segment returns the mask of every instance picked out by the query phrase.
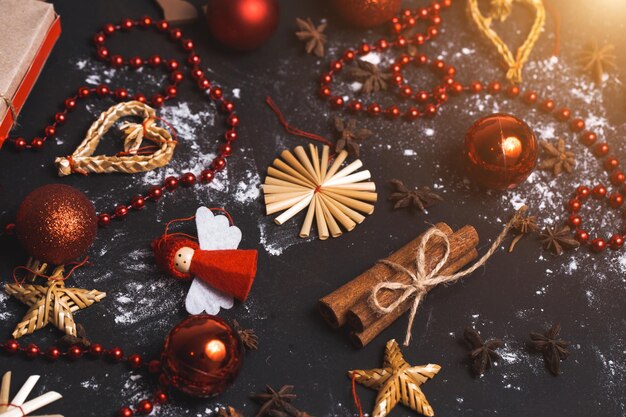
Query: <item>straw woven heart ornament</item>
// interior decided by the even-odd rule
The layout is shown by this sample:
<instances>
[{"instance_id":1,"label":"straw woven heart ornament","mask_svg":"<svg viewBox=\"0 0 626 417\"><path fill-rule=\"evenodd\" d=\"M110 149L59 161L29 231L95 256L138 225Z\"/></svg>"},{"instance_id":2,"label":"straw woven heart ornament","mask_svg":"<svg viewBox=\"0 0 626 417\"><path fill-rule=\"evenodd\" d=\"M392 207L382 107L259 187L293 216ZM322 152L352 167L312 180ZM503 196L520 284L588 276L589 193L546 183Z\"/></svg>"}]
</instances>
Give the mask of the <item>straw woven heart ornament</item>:
<instances>
[{"instance_id":1,"label":"straw woven heart ornament","mask_svg":"<svg viewBox=\"0 0 626 417\"><path fill-rule=\"evenodd\" d=\"M492 43L508 68L506 78L514 84L522 82L522 68L527 61L533 48L540 36L545 23L546 14L544 5L542 0L491 0L490 9L488 14L484 16L479 7L479 0L467 0L467 9L470 17L482 35ZM532 10L535 16L534 21L527 38L514 54L495 31L490 27L494 19L504 22L511 15L512 7L516 3L526 6Z\"/></svg>"}]
</instances>

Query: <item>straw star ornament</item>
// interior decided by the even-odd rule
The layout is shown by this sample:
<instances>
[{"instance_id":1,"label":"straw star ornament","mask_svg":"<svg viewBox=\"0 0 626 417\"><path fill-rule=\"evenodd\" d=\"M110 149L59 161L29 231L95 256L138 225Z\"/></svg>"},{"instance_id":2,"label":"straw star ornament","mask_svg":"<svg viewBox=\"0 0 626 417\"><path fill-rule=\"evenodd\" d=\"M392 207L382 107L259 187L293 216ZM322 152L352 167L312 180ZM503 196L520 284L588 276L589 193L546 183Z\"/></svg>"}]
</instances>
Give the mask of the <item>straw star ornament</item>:
<instances>
[{"instance_id":1,"label":"straw star ornament","mask_svg":"<svg viewBox=\"0 0 626 417\"><path fill-rule=\"evenodd\" d=\"M371 175L367 170L357 171L364 165L358 159L341 168L348 155L347 151L341 151L332 160L329 146L324 146L321 151L314 145L310 145L308 155L303 146L296 147L293 152L286 150L281 153L281 158L277 158L268 169L268 174L263 187L267 215L283 212L274 220L276 224L281 225L306 208L308 208L299 236L306 239L309 235L315 219L320 241L331 236L335 238L343 234L342 228L349 232L365 219L365 215L372 214L377 197L374 183L370 181Z\"/></svg>"},{"instance_id":2,"label":"straw star ornament","mask_svg":"<svg viewBox=\"0 0 626 417\"><path fill-rule=\"evenodd\" d=\"M360 384L378 390L375 407L372 413L372 417L386 417L397 404L401 403L415 411L429 417L434 416L434 411L419 387L437 374L441 368L438 364L432 364L417 366L412 366L405 361L396 340L387 341L383 368L368 370L357 370L349 371L348 376Z\"/></svg>"}]
</instances>

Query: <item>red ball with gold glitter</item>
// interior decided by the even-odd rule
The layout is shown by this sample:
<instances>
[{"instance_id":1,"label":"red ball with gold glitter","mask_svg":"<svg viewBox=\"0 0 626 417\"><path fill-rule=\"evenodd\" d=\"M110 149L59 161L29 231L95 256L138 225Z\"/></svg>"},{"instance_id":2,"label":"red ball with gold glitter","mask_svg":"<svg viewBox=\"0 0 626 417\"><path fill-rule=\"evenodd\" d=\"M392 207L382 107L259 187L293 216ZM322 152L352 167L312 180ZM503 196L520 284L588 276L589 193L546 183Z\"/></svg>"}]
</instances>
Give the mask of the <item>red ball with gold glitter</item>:
<instances>
[{"instance_id":1,"label":"red ball with gold glitter","mask_svg":"<svg viewBox=\"0 0 626 417\"><path fill-rule=\"evenodd\" d=\"M514 188L526 179L534 169L537 163L538 151L537 143L534 133L526 123L510 115L504 114L494 114L481 119L475 122L466 134L464 154L468 174L473 181L484 188L501 190Z\"/></svg>"},{"instance_id":2,"label":"red ball with gold glitter","mask_svg":"<svg viewBox=\"0 0 626 417\"><path fill-rule=\"evenodd\" d=\"M97 219L94 206L82 192L73 187L60 184L52 184L39 187L26 196L18 209L15 224L15 230L18 240L31 257L42 262L57 265L61 265L84 256L95 238L97 230Z\"/></svg>"},{"instance_id":3,"label":"red ball with gold glitter","mask_svg":"<svg viewBox=\"0 0 626 417\"><path fill-rule=\"evenodd\" d=\"M184 393L196 397L209 397L221 394L233 383L239 372L243 361L243 347L238 335L227 322L215 316L205 314L189 316L173 328L166 339L162 359L163 377L167 383Z\"/></svg>"},{"instance_id":4,"label":"red ball with gold glitter","mask_svg":"<svg viewBox=\"0 0 626 417\"><path fill-rule=\"evenodd\" d=\"M209 31L216 40L227 47L243 51L255 49L264 44L276 30L279 20L279 5L278 0L209 0L206 9L206 14Z\"/></svg>"},{"instance_id":5,"label":"red ball with gold glitter","mask_svg":"<svg viewBox=\"0 0 626 417\"><path fill-rule=\"evenodd\" d=\"M374 27L382 24L388 21L396 15L399 11L401 6L402 0L331 0L333 6L337 13L347 22L354 26L366 28Z\"/></svg>"}]
</instances>

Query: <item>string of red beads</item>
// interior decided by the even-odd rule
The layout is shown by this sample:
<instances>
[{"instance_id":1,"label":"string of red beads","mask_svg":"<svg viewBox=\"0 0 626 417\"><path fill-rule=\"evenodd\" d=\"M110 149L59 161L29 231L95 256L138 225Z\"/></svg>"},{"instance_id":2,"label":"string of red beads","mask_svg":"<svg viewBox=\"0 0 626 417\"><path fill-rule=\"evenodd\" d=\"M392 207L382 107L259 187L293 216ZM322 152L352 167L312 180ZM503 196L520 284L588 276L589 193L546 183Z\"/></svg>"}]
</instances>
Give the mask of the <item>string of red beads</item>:
<instances>
[{"instance_id":1,"label":"string of red beads","mask_svg":"<svg viewBox=\"0 0 626 417\"><path fill-rule=\"evenodd\" d=\"M579 187L574 197L567 205L570 215L568 223L574 230L574 236L581 244L586 245L594 252L601 252L607 247L617 250L623 247L626 236L626 231L614 234L605 240L599 237L591 238L586 230L582 229L582 220L578 213L583 201L591 194L597 199L608 198L609 207L618 208L623 205L626 194L626 174L619 169L620 163L616 157L609 155L610 147L606 142L598 142L598 134L587 130L583 118L574 118L570 109L566 107L558 107L555 100L548 98L541 100L538 93L533 90L522 92L519 86L504 87L500 81L493 81L487 84L476 81L464 86L455 80L456 68L445 64L442 60L432 60L422 54L411 56L402 52L390 67L393 83L398 89L400 99L421 104L422 109L410 104L401 109L395 104L384 109L376 102L367 103L357 99L346 102L342 97L333 95L331 85L335 75L356 58L377 51L382 52L394 47L404 52L409 45L420 46L438 34L438 27L441 22L439 11L452 5L452 0L434 1L430 6L412 11L406 10L392 20L391 25L394 40L381 39L374 44L362 43L357 50L349 49L336 61L331 62L329 70L322 74L320 81L320 97L329 101L331 108L338 110L342 109L354 113L364 113L371 117L383 115L390 119L398 119L401 115L405 121L413 121L421 117L434 117L441 105L448 101L449 95L489 93L494 96L503 93L510 99L519 99L528 106L535 107L541 112L552 115L559 121L565 124L572 133L579 134L579 141L597 157L608 174L610 183L616 187L622 187L620 191L606 196L607 191L605 185L598 185L592 191L583 186ZM431 91L417 90L407 84L402 73L403 68L411 62L420 67L430 68L441 76L441 84L436 85ZM415 26L421 21L426 22L428 26L425 32L417 34L408 39L401 35L404 31ZM626 209L621 215L626 219Z\"/></svg>"},{"instance_id":2,"label":"string of red beads","mask_svg":"<svg viewBox=\"0 0 626 417\"><path fill-rule=\"evenodd\" d=\"M158 201L165 191L174 192L179 186L190 187L199 183L210 183L217 173L225 168L227 159L233 153L233 143L239 138L236 129L240 122L239 116L235 112L235 104L224 97L223 89L208 80L200 66L201 58L195 51L195 46L193 41L184 37L183 32L177 28L171 28L169 22L163 20L157 21L147 16L137 20L125 18L117 25L109 23L103 26L102 30L94 35L93 42L96 47L96 57L116 68L127 67L135 70L145 66L160 68L169 73L167 84L160 93L153 94L149 100L140 92L132 95L124 88L111 89L107 84L102 84L94 88L85 86L79 88L76 93L64 101L64 109L54 115L52 123L43 129L43 136L34 138L29 142L21 137L10 139L17 150L41 150L46 142L55 136L59 127L66 122L68 114L76 108L79 101L95 97L100 99L111 98L117 101L136 100L142 102L148 102L155 107L161 107L166 101L176 97L178 85L186 78L181 69L185 64L189 69L189 74L199 89L207 92L210 99L215 102L218 109L226 115L227 130L224 135L224 141L218 148L217 156L208 167L197 174L188 171L177 177L167 177L163 184L151 187L145 194L138 194L127 203L118 204L111 213L103 212L98 216L99 226L106 226L115 218L122 219L132 211L141 210L148 201ZM174 59L164 59L159 54L146 58L135 56L128 58L112 53L106 45L107 39L119 31L126 32L134 28L145 29L152 29L167 36L171 41L178 43L187 56L184 65ZM13 226L9 225L3 230L7 234L11 234Z\"/></svg>"},{"instance_id":3,"label":"string of red beads","mask_svg":"<svg viewBox=\"0 0 626 417\"><path fill-rule=\"evenodd\" d=\"M10 339L0 345L5 354L10 356L21 354L27 359L32 360L39 358L52 362L65 358L71 361L76 361L82 358L89 358L93 360L105 359L112 363L126 363L129 368L134 370L143 369L153 374L158 374L161 369L161 363L157 360L153 360L146 363L139 354L133 354L126 356L120 347L114 347L107 349L99 344L93 344L88 347L83 347L76 345L71 346L65 350L55 346L51 346L46 349L42 349L37 345L32 343L22 346L16 339ZM165 404L168 400L168 396L166 392L162 390L156 390L151 399L141 399L134 409L128 406L122 407L118 413L119 417L130 417L134 415L150 414L154 407L154 404Z\"/></svg>"}]
</instances>

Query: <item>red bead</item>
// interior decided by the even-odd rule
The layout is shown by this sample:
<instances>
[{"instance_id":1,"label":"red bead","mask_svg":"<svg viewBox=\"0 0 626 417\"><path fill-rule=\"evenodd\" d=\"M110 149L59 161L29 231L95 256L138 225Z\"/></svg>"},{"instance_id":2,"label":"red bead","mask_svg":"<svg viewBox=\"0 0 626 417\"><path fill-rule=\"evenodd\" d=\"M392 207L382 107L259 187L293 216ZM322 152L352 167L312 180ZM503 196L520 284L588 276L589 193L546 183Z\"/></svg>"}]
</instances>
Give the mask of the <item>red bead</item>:
<instances>
[{"instance_id":1,"label":"red bead","mask_svg":"<svg viewBox=\"0 0 626 417\"><path fill-rule=\"evenodd\" d=\"M391 106L386 109L385 114L388 118L393 119L398 118L396 117L400 116L400 110L395 106Z\"/></svg>"},{"instance_id":2,"label":"red bead","mask_svg":"<svg viewBox=\"0 0 626 417\"><path fill-rule=\"evenodd\" d=\"M581 202L578 199L574 198L569 201L567 206L569 211L573 213L574 213L580 210L581 206Z\"/></svg>"},{"instance_id":3,"label":"red bead","mask_svg":"<svg viewBox=\"0 0 626 417\"><path fill-rule=\"evenodd\" d=\"M204 78L204 71L201 69L198 68L191 71L192 78L195 80L199 80Z\"/></svg>"},{"instance_id":4,"label":"red bead","mask_svg":"<svg viewBox=\"0 0 626 417\"><path fill-rule=\"evenodd\" d=\"M348 108L351 112L356 113L360 112L363 108L363 107L362 103L358 100L353 100L349 102L348 107Z\"/></svg>"},{"instance_id":5,"label":"red bead","mask_svg":"<svg viewBox=\"0 0 626 417\"><path fill-rule=\"evenodd\" d=\"M44 143L43 139L39 138L35 138L31 141L30 145L33 149L38 150L42 149L44 145Z\"/></svg>"},{"instance_id":6,"label":"red bead","mask_svg":"<svg viewBox=\"0 0 626 417\"><path fill-rule=\"evenodd\" d=\"M237 132L233 129L230 129L225 132L225 137L226 141L231 142L235 141L238 137L238 136Z\"/></svg>"},{"instance_id":7,"label":"red bead","mask_svg":"<svg viewBox=\"0 0 626 417\"><path fill-rule=\"evenodd\" d=\"M490 83L488 89L491 94L496 94L500 92L502 88L501 83L497 82L498 81L494 81Z\"/></svg>"},{"instance_id":8,"label":"red bead","mask_svg":"<svg viewBox=\"0 0 626 417\"><path fill-rule=\"evenodd\" d=\"M178 181L175 177L171 176L169 176L164 180L164 184L165 188L169 191L171 191L175 190L178 186Z\"/></svg>"},{"instance_id":9,"label":"red bead","mask_svg":"<svg viewBox=\"0 0 626 417\"><path fill-rule=\"evenodd\" d=\"M601 157L607 155L609 151L609 147L608 144L604 143L600 143L596 145L595 144L593 151L593 152L597 157Z\"/></svg>"},{"instance_id":10,"label":"red bead","mask_svg":"<svg viewBox=\"0 0 626 417\"><path fill-rule=\"evenodd\" d=\"M178 71L173 71L170 75L170 80L175 83L180 83L184 78L184 76L182 72Z\"/></svg>"},{"instance_id":11,"label":"red bead","mask_svg":"<svg viewBox=\"0 0 626 417\"><path fill-rule=\"evenodd\" d=\"M556 116L558 120L564 121L568 120L571 116L571 111L567 108L561 108L556 112Z\"/></svg>"},{"instance_id":12,"label":"red bead","mask_svg":"<svg viewBox=\"0 0 626 417\"><path fill-rule=\"evenodd\" d=\"M128 213L128 208L124 205L118 205L115 209L115 214L117 218L125 217Z\"/></svg>"},{"instance_id":13,"label":"red bead","mask_svg":"<svg viewBox=\"0 0 626 417\"><path fill-rule=\"evenodd\" d=\"M75 110L76 106L76 100L73 98L69 98L65 100L65 107L68 111L72 111Z\"/></svg>"},{"instance_id":14,"label":"red bead","mask_svg":"<svg viewBox=\"0 0 626 417\"><path fill-rule=\"evenodd\" d=\"M126 30L130 29L134 26L134 22L130 19L128 18L126 18L122 20L121 24L121 28Z\"/></svg>"},{"instance_id":15,"label":"red bead","mask_svg":"<svg viewBox=\"0 0 626 417\"><path fill-rule=\"evenodd\" d=\"M577 186L576 193L580 199L585 199L590 196L591 192L589 188L586 186L582 186L582 185L578 187Z\"/></svg>"},{"instance_id":16,"label":"red bead","mask_svg":"<svg viewBox=\"0 0 626 417\"><path fill-rule=\"evenodd\" d=\"M164 31L168 29L169 29L169 22L164 20L157 22L157 28L160 30Z\"/></svg>"},{"instance_id":17,"label":"red bead","mask_svg":"<svg viewBox=\"0 0 626 417\"><path fill-rule=\"evenodd\" d=\"M580 132L584 130L585 126L585 123L583 119L577 118L578 119L573 119L570 123L570 127L572 131L576 132Z\"/></svg>"},{"instance_id":18,"label":"red bead","mask_svg":"<svg viewBox=\"0 0 626 417\"><path fill-rule=\"evenodd\" d=\"M351 50L346 50L343 56L344 60L350 61L354 59L355 57L355 51Z\"/></svg>"},{"instance_id":19,"label":"red bead","mask_svg":"<svg viewBox=\"0 0 626 417\"><path fill-rule=\"evenodd\" d=\"M44 129L45 137L50 138L50 137L54 137L56 133L56 129L54 126L50 125L51 126L48 126Z\"/></svg>"},{"instance_id":20,"label":"red bead","mask_svg":"<svg viewBox=\"0 0 626 417\"><path fill-rule=\"evenodd\" d=\"M108 356L111 360L116 362L121 360L122 358L123 360L123 351L118 347L114 347L108 351Z\"/></svg>"},{"instance_id":21,"label":"red bead","mask_svg":"<svg viewBox=\"0 0 626 417\"><path fill-rule=\"evenodd\" d=\"M215 171L219 171L223 169L226 165L226 161L225 159L221 157L216 157L212 162L212 167Z\"/></svg>"},{"instance_id":22,"label":"red bead","mask_svg":"<svg viewBox=\"0 0 626 417\"><path fill-rule=\"evenodd\" d=\"M234 111L235 106L234 105L231 101L225 100L222 101L222 105L221 107L222 111L227 112L229 113Z\"/></svg>"},{"instance_id":23,"label":"red bead","mask_svg":"<svg viewBox=\"0 0 626 417\"><path fill-rule=\"evenodd\" d=\"M133 354L128 357L128 362L131 367L136 369L137 368L141 367L142 363L142 361L141 356L137 354Z\"/></svg>"},{"instance_id":24,"label":"red bead","mask_svg":"<svg viewBox=\"0 0 626 417\"><path fill-rule=\"evenodd\" d=\"M104 352L104 351L103 347L99 344L92 344L90 347L89 351L90 355L94 358L97 358L101 356Z\"/></svg>"},{"instance_id":25,"label":"red bead","mask_svg":"<svg viewBox=\"0 0 626 417\"><path fill-rule=\"evenodd\" d=\"M36 345L31 343L25 347L24 352L26 356L26 357L31 358L31 359L36 357L39 355L40 351L39 347Z\"/></svg>"},{"instance_id":26,"label":"red bead","mask_svg":"<svg viewBox=\"0 0 626 417\"><path fill-rule=\"evenodd\" d=\"M407 120L413 120L417 119L420 115L420 114L419 110L413 107L411 107L406 111L405 116Z\"/></svg>"},{"instance_id":27,"label":"red bead","mask_svg":"<svg viewBox=\"0 0 626 417\"><path fill-rule=\"evenodd\" d=\"M99 47L96 52L98 59L103 60L108 60L110 55L108 48L104 47Z\"/></svg>"},{"instance_id":28,"label":"red bead","mask_svg":"<svg viewBox=\"0 0 626 417\"><path fill-rule=\"evenodd\" d=\"M162 58L158 55L154 55L150 57L148 61L149 65L153 67L157 67L161 65L162 61Z\"/></svg>"},{"instance_id":29,"label":"red bead","mask_svg":"<svg viewBox=\"0 0 626 417\"><path fill-rule=\"evenodd\" d=\"M123 66L124 62L124 58L120 55L113 55L112 57L111 55L110 61L111 65L115 67L119 67Z\"/></svg>"},{"instance_id":30,"label":"red bead","mask_svg":"<svg viewBox=\"0 0 626 417\"><path fill-rule=\"evenodd\" d=\"M182 46L185 51L190 51L194 48L194 44L192 40L188 39L182 41Z\"/></svg>"},{"instance_id":31,"label":"red bead","mask_svg":"<svg viewBox=\"0 0 626 417\"><path fill-rule=\"evenodd\" d=\"M433 104L427 104L425 107L424 111L426 116L433 117L437 114L438 109L436 108L438 107Z\"/></svg>"},{"instance_id":32,"label":"red bead","mask_svg":"<svg viewBox=\"0 0 626 417\"><path fill-rule=\"evenodd\" d=\"M224 156L229 156L232 154L233 150L232 146L230 144L226 143L227 144L222 144L220 147L220 153Z\"/></svg>"},{"instance_id":33,"label":"red bead","mask_svg":"<svg viewBox=\"0 0 626 417\"><path fill-rule=\"evenodd\" d=\"M589 238L589 234L585 231L581 229L579 229L575 231L575 239L581 244L585 244L588 242Z\"/></svg>"},{"instance_id":34,"label":"red bead","mask_svg":"<svg viewBox=\"0 0 626 417\"><path fill-rule=\"evenodd\" d=\"M597 253L602 252L606 247L606 243L604 239L600 238L596 238L592 240L590 244L591 250Z\"/></svg>"},{"instance_id":35,"label":"red bead","mask_svg":"<svg viewBox=\"0 0 626 417\"><path fill-rule=\"evenodd\" d=\"M617 193L614 193L609 196L609 205L614 208L618 208L619 207L623 204L624 200L624 198L621 194Z\"/></svg>"},{"instance_id":36,"label":"red bead","mask_svg":"<svg viewBox=\"0 0 626 417\"><path fill-rule=\"evenodd\" d=\"M526 104L530 105L535 104L538 99L538 94L532 91L531 91L526 93L525 92L523 99Z\"/></svg>"},{"instance_id":37,"label":"red bead","mask_svg":"<svg viewBox=\"0 0 626 417\"><path fill-rule=\"evenodd\" d=\"M412 96L413 95L413 91L411 87L407 85L405 85L400 88L400 93L403 97L407 98Z\"/></svg>"},{"instance_id":38,"label":"red bead","mask_svg":"<svg viewBox=\"0 0 626 417\"><path fill-rule=\"evenodd\" d=\"M507 95L511 98L513 98L517 97L520 93L521 91L519 87L517 86L510 86L507 91Z\"/></svg>"},{"instance_id":39,"label":"red bead","mask_svg":"<svg viewBox=\"0 0 626 417\"><path fill-rule=\"evenodd\" d=\"M617 234L613 234L609 240L610 249L617 250L623 247L624 243L624 239L621 235Z\"/></svg>"},{"instance_id":40,"label":"red bead","mask_svg":"<svg viewBox=\"0 0 626 417\"><path fill-rule=\"evenodd\" d=\"M200 64L201 60L200 56L194 53L193 53L189 55L187 59L188 64L195 66Z\"/></svg>"},{"instance_id":41,"label":"red bead","mask_svg":"<svg viewBox=\"0 0 626 417\"><path fill-rule=\"evenodd\" d=\"M115 30L116 30L114 25L109 23L110 24L105 24L103 27L103 32L107 34L111 34L115 32Z\"/></svg>"},{"instance_id":42,"label":"red bead","mask_svg":"<svg viewBox=\"0 0 626 417\"><path fill-rule=\"evenodd\" d=\"M319 93L322 98L326 98L330 97L332 93L330 88L331 87L325 86L320 89Z\"/></svg>"},{"instance_id":43,"label":"red bead","mask_svg":"<svg viewBox=\"0 0 626 417\"><path fill-rule=\"evenodd\" d=\"M5 225L3 230L6 235L10 236L14 235L15 231L15 223L9 223Z\"/></svg>"},{"instance_id":44,"label":"red bead","mask_svg":"<svg viewBox=\"0 0 626 417\"><path fill-rule=\"evenodd\" d=\"M99 45L103 44L106 40L106 36L102 33L96 33L93 38L93 40L94 44Z\"/></svg>"},{"instance_id":45,"label":"red bead","mask_svg":"<svg viewBox=\"0 0 626 417\"><path fill-rule=\"evenodd\" d=\"M364 43L360 45L358 52L361 55L365 55L371 52L371 46L366 43Z\"/></svg>"},{"instance_id":46,"label":"red bead","mask_svg":"<svg viewBox=\"0 0 626 417\"><path fill-rule=\"evenodd\" d=\"M115 92L115 98L118 100L123 101L128 99L129 95L126 89L122 88L118 88Z\"/></svg>"},{"instance_id":47,"label":"red bead","mask_svg":"<svg viewBox=\"0 0 626 417\"><path fill-rule=\"evenodd\" d=\"M131 67L132 68L136 69L141 67L143 64L143 59L140 57L136 56L129 59L129 64Z\"/></svg>"},{"instance_id":48,"label":"red bead","mask_svg":"<svg viewBox=\"0 0 626 417\"><path fill-rule=\"evenodd\" d=\"M146 103L147 101L146 97L142 93L138 93L133 96L133 99L142 103Z\"/></svg>"},{"instance_id":49,"label":"red bead","mask_svg":"<svg viewBox=\"0 0 626 417\"><path fill-rule=\"evenodd\" d=\"M168 397L166 393L163 391L159 390L154 393L154 401L158 404L163 404L167 402L168 401Z\"/></svg>"},{"instance_id":50,"label":"red bead","mask_svg":"<svg viewBox=\"0 0 626 417\"><path fill-rule=\"evenodd\" d=\"M146 399L139 401L137 408L137 412L144 414L148 414L152 412L153 408L153 406L152 402Z\"/></svg>"},{"instance_id":51,"label":"red bead","mask_svg":"<svg viewBox=\"0 0 626 417\"><path fill-rule=\"evenodd\" d=\"M85 98L89 96L90 95L90 91L89 88L85 87L80 87L78 90L77 94L79 98Z\"/></svg>"},{"instance_id":52,"label":"red bead","mask_svg":"<svg viewBox=\"0 0 626 417\"><path fill-rule=\"evenodd\" d=\"M110 215L106 213L101 213L98 217L98 223L100 227L106 226L110 223L111 219Z\"/></svg>"},{"instance_id":53,"label":"red bead","mask_svg":"<svg viewBox=\"0 0 626 417\"><path fill-rule=\"evenodd\" d=\"M144 207L145 205L145 200L143 196L140 195L134 196L131 201L132 208L138 210Z\"/></svg>"},{"instance_id":54,"label":"red bead","mask_svg":"<svg viewBox=\"0 0 626 417\"><path fill-rule=\"evenodd\" d=\"M607 193L607 190L605 186L601 185L596 185L598 186L595 186L592 192L593 197L597 199L600 199L605 197Z\"/></svg>"},{"instance_id":55,"label":"red bead","mask_svg":"<svg viewBox=\"0 0 626 417\"><path fill-rule=\"evenodd\" d=\"M148 370L149 372L154 374L156 373L160 373L162 368L161 363L161 361L157 360L151 360L148 364Z\"/></svg>"},{"instance_id":56,"label":"red bead","mask_svg":"<svg viewBox=\"0 0 626 417\"><path fill-rule=\"evenodd\" d=\"M470 86L470 91L473 93L480 93L482 90L482 84L479 82L472 82Z\"/></svg>"},{"instance_id":57,"label":"red bead","mask_svg":"<svg viewBox=\"0 0 626 417\"><path fill-rule=\"evenodd\" d=\"M184 186L188 187L194 185L196 181L196 176L192 173L188 172L188 173L183 174L180 180L180 181Z\"/></svg>"},{"instance_id":58,"label":"red bead","mask_svg":"<svg viewBox=\"0 0 626 417\"><path fill-rule=\"evenodd\" d=\"M165 91L167 98L172 98L176 97L177 93L177 88L174 86L168 86Z\"/></svg>"},{"instance_id":59,"label":"red bead","mask_svg":"<svg viewBox=\"0 0 626 417\"><path fill-rule=\"evenodd\" d=\"M118 415L120 417L132 417L134 413L133 412L129 407L124 407L119 410Z\"/></svg>"},{"instance_id":60,"label":"red bead","mask_svg":"<svg viewBox=\"0 0 626 417\"><path fill-rule=\"evenodd\" d=\"M6 341L3 346L4 349L6 353L10 354L14 354L18 352L20 348L19 342L16 340L12 339L7 341Z\"/></svg>"},{"instance_id":61,"label":"red bead","mask_svg":"<svg viewBox=\"0 0 626 417\"><path fill-rule=\"evenodd\" d=\"M66 120L66 114L62 112L59 112L55 114L55 122L58 124L63 124Z\"/></svg>"},{"instance_id":62,"label":"red bead","mask_svg":"<svg viewBox=\"0 0 626 417\"><path fill-rule=\"evenodd\" d=\"M592 146L597 140L597 136L595 133L591 132L586 132L581 135L580 140L585 146Z\"/></svg>"},{"instance_id":63,"label":"red bead","mask_svg":"<svg viewBox=\"0 0 626 417\"><path fill-rule=\"evenodd\" d=\"M214 173L212 170L206 169L207 170L203 170L200 175L200 181L204 182L202 183L207 183L211 182L214 178Z\"/></svg>"},{"instance_id":64,"label":"red bead","mask_svg":"<svg viewBox=\"0 0 626 417\"><path fill-rule=\"evenodd\" d=\"M215 100L221 99L223 96L223 90L219 87L215 87L211 89L210 93L210 97Z\"/></svg>"},{"instance_id":65,"label":"red bead","mask_svg":"<svg viewBox=\"0 0 626 417\"><path fill-rule=\"evenodd\" d=\"M75 345L69 348L67 352L69 358L73 360L75 360L79 359L82 355L82 353L83 353L81 348Z\"/></svg>"},{"instance_id":66,"label":"red bead","mask_svg":"<svg viewBox=\"0 0 626 417\"><path fill-rule=\"evenodd\" d=\"M61 350L56 347L52 346L47 349L45 354L48 359L52 361L59 359L61 355Z\"/></svg>"},{"instance_id":67,"label":"red bead","mask_svg":"<svg viewBox=\"0 0 626 417\"><path fill-rule=\"evenodd\" d=\"M438 59L433 62L433 67L437 70L444 72L444 71L446 67L445 63L441 60Z\"/></svg>"},{"instance_id":68,"label":"red bead","mask_svg":"<svg viewBox=\"0 0 626 417\"><path fill-rule=\"evenodd\" d=\"M179 62L173 59L168 61L167 62L166 66L169 71L174 71L178 69L179 67Z\"/></svg>"},{"instance_id":69,"label":"red bead","mask_svg":"<svg viewBox=\"0 0 626 417\"><path fill-rule=\"evenodd\" d=\"M200 78L202 79L197 80L197 85L199 89L205 90L209 89L211 86L211 84L209 80L205 78Z\"/></svg>"},{"instance_id":70,"label":"red bead","mask_svg":"<svg viewBox=\"0 0 626 417\"><path fill-rule=\"evenodd\" d=\"M610 172L617 168L619 165L619 161L614 157L609 157L604 161L603 165L605 169L606 170Z\"/></svg>"},{"instance_id":71,"label":"red bead","mask_svg":"<svg viewBox=\"0 0 626 417\"><path fill-rule=\"evenodd\" d=\"M415 99L419 102L425 102L427 101L429 97L429 93L425 91L420 91L416 94Z\"/></svg>"},{"instance_id":72,"label":"red bead","mask_svg":"<svg viewBox=\"0 0 626 417\"><path fill-rule=\"evenodd\" d=\"M455 94L456 95L458 95L464 91L464 89L463 85L457 82L455 82L451 87L451 92Z\"/></svg>"},{"instance_id":73,"label":"red bead","mask_svg":"<svg viewBox=\"0 0 626 417\"><path fill-rule=\"evenodd\" d=\"M570 216L569 215L568 221L569 225L573 228L575 229L579 228L582 224L582 220L579 215L574 214Z\"/></svg>"},{"instance_id":74,"label":"red bead","mask_svg":"<svg viewBox=\"0 0 626 417\"><path fill-rule=\"evenodd\" d=\"M615 185L620 185L626 181L626 174L625 174L621 171L615 171L611 173L610 178L611 183Z\"/></svg>"},{"instance_id":75,"label":"red bead","mask_svg":"<svg viewBox=\"0 0 626 417\"><path fill-rule=\"evenodd\" d=\"M16 138L13 142L15 149L20 150L26 149L27 143L25 139L20 137L21 138Z\"/></svg>"},{"instance_id":76,"label":"red bead","mask_svg":"<svg viewBox=\"0 0 626 417\"><path fill-rule=\"evenodd\" d=\"M109 86L102 84L96 88L96 92L99 97L103 97L109 94L110 92Z\"/></svg>"},{"instance_id":77,"label":"red bead","mask_svg":"<svg viewBox=\"0 0 626 417\"><path fill-rule=\"evenodd\" d=\"M555 105L556 105L554 101L549 99L544 101L543 101L540 106L540 109L543 111L548 113L555 109Z\"/></svg>"},{"instance_id":78,"label":"red bead","mask_svg":"<svg viewBox=\"0 0 626 417\"><path fill-rule=\"evenodd\" d=\"M232 114L228 116L227 120L227 124L233 127L237 126L239 123L239 118L236 114Z\"/></svg>"},{"instance_id":79,"label":"red bead","mask_svg":"<svg viewBox=\"0 0 626 417\"><path fill-rule=\"evenodd\" d=\"M148 28L152 23L152 18L151 18L148 16L143 16L140 21L140 25L144 28Z\"/></svg>"},{"instance_id":80,"label":"red bead","mask_svg":"<svg viewBox=\"0 0 626 417\"><path fill-rule=\"evenodd\" d=\"M330 98L330 105L334 108L340 108L344 103L343 98L338 96L336 96Z\"/></svg>"},{"instance_id":81,"label":"red bead","mask_svg":"<svg viewBox=\"0 0 626 417\"><path fill-rule=\"evenodd\" d=\"M160 107L164 104L165 100L163 96L160 94L155 94L151 99L150 101L152 105L156 107Z\"/></svg>"},{"instance_id":82,"label":"red bead","mask_svg":"<svg viewBox=\"0 0 626 417\"><path fill-rule=\"evenodd\" d=\"M170 38L174 40L177 40L182 38L182 31L179 29L177 28L173 28L175 29L171 29L169 35L170 33Z\"/></svg>"},{"instance_id":83,"label":"red bead","mask_svg":"<svg viewBox=\"0 0 626 417\"><path fill-rule=\"evenodd\" d=\"M158 186L154 186L150 188L148 192L148 196L151 197L149 198L155 201L161 198L162 196L162 189Z\"/></svg>"}]
</instances>

